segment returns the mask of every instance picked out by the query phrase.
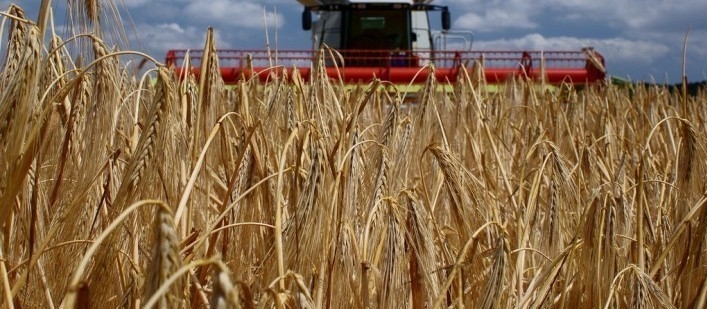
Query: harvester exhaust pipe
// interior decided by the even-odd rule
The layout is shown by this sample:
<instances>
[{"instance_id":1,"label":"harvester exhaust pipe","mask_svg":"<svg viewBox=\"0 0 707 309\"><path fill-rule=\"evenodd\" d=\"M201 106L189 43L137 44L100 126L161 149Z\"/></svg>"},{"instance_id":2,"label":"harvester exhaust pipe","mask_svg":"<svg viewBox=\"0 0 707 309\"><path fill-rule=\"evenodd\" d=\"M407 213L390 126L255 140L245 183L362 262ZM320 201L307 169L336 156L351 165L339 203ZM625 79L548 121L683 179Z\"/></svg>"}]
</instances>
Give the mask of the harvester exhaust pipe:
<instances>
[{"instance_id":1,"label":"harvester exhaust pipe","mask_svg":"<svg viewBox=\"0 0 707 309\"><path fill-rule=\"evenodd\" d=\"M302 15L302 26L303 30L307 31L311 30L312 26L312 15L311 11L309 7L305 7L303 12Z\"/></svg>"},{"instance_id":2,"label":"harvester exhaust pipe","mask_svg":"<svg viewBox=\"0 0 707 309\"><path fill-rule=\"evenodd\" d=\"M449 30L451 27L451 15L447 7L446 6L442 12L441 20L442 22L442 29L445 31Z\"/></svg>"}]
</instances>

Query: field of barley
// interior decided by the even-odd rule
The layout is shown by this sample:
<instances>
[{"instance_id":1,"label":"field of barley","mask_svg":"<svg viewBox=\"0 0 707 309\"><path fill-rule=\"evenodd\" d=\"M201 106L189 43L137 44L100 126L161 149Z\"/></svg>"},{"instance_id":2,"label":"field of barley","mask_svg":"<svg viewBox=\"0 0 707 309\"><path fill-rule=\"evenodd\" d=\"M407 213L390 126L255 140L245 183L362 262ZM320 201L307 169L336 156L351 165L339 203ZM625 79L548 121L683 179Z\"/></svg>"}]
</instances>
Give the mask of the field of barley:
<instances>
[{"instance_id":1,"label":"field of barley","mask_svg":"<svg viewBox=\"0 0 707 309\"><path fill-rule=\"evenodd\" d=\"M522 81L510 81L501 91L489 93L473 73L461 72L463 79L449 92L442 91L441 82L429 79L411 104L404 93L381 91L382 81L349 88L322 73L323 60L315 61L312 82L274 77L266 84L250 79L228 88L221 82L213 41L207 38L202 78L181 78L154 60L147 59L145 74L136 75L132 64L122 60L127 54L102 41L100 32L64 38L52 35L47 20L26 16L20 7L12 6L2 16L7 37L0 46L4 58L0 78L0 305L4 308L457 308L705 308L707 291L707 92L687 97L658 86L598 86L578 91L568 86L548 92Z\"/></svg>"}]
</instances>

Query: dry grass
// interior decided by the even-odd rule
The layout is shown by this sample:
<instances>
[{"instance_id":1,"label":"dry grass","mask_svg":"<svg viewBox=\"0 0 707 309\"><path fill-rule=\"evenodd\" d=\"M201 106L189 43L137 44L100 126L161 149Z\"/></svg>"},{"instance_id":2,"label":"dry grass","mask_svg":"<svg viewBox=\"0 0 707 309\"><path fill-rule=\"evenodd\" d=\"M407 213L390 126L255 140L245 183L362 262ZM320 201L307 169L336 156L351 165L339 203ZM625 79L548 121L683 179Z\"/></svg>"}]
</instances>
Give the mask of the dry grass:
<instances>
[{"instance_id":1,"label":"dry grass","mask_svg":"<svg viewBox=\"0 0 707 309\"><path fill-rule=\"evenodd\" d=\"M157 63L146 78L135 77L98 33L48 41L45 49L40 44L41 31L14 5L5 13L12 16L0 84L0 301L6 308L105 307L195 307L414 308L464 306L491 308L700 307L707 298L707 161L707 94L684 98L659 87L621 88L606 86L577 91L569 87L547 92L522 82L510 82L502 92L486 93L476 71L466 73L451 93L441 92L438 81L428 80L413 106L404 102L403 94L378 91L380 81L350 89L318 75L309 83L275 77L265 85L249 79L227 89L218 75L218 58L209 52L203 80L181 79ZM85 19L100 23L100 1L85 1ZM209 38L205 49L213 50L215 43Z\"/></svg>"}]
</instances>

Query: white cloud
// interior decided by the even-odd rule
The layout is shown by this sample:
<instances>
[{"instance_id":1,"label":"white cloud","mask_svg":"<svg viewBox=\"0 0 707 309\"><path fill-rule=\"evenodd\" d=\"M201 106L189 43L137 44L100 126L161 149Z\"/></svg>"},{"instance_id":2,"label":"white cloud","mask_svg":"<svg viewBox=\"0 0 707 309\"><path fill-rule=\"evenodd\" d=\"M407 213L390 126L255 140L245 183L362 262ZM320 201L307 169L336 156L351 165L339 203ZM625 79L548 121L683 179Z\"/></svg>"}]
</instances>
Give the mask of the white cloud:
<instances>
[{"instance_id":1,"label":"white cloud","mask_svg":"<svg viewBox=\"0 0 707 309\"><path fill-rule=\"evenodd\" d=\"M455 27L466 29L472 29L475 31L486 32L503 29L530 29L537 28L537 24L529 20L529 16L519 11L498 9L489 9L482 15L471 12L467 13L455 20Z\"/></svg>"},{"instance_id":2,"label":"white cloud","mask_svg":"<svg viewBox=\"0 0 707 309\"><path fill-rule=\"evenodd\" d=\"M621 1L611 0L541 0L531 1L509 0L492 0L488 1L472 0L448 0L441 3L452 5L458 10L452 14L460 17L456 19L455 26L479 32L503 29L526 29L539 24L548 19L562 20L585 21L589 24L597 22L601 22L620 31L662 31L680 29L684 31L689 24L703 29L707 28L707 21L704 17L704 12L707 12L707 1L681 0L625 0Z\"/></svg>"},{"instance_id":3,"label":"white cloud","mask_svg":"<svg viewBox=\"0 0 707 309\"><path fill-rule=\"evenodd\" d=\"M662 75L669 71L673 79L682 57L682 41L688 25L692 27L688 44L688 74L702 78L707 57L707 18L703 17L707 9L707 1L681 0L536 0L532 1L508 0L440 0L438 4L449 5L455 18L454 28L473 31L480 34L497 33L504 35L506 39L479 41L475 42L474 49L481 49L485 46L495 49L523 49L530 48L550 50L565 47L576 50L584 46L592 45L604 55L609 66L617 69L618 73L645 76L651 74ZM572 37L544 37L537 32L545 35L563 33ZM575 37L594 37L594 39L580 39ZM562 28L565 23L568 28L566 32Z\"/></svg>"},{"instance_id":4,"label":"white cloud","mask_svg":"<svg viewBox=\"0 0 707 309\"><path fill-rule=\"evenodd\" d=\"M458 6L463 9L457 12L453 12L453 16L460 16L455 18L454 27L482 32L489 32L504 29L530 29L537 28L538 24L531 19L535 14L537 7L535 2L523 0L495 0L488 3L477 3L481 1L450 1L453 2L459 2Z\"/></svg>"},{"instance_id":5,"label":"white cloud","mask_svg":"<svg viewBox=\"0 0 707 309\"><path fill-rule=\"evenodd\" d=\"M613 38L611 39L597 40L592 42L593 45L605 55L605 57L610 59L614 62L627 62L649 64L653 63L668 54L671 48L663 44L650 41L632 40L621 38Z\"/></svg>"},{"instance_id":6,"label":"white cloud","mask_svg":"<svg viewBox=\"0 0 707 309\"><path fill-rule=\"evenodd\" d=\"M191 26L183 26L176 23L164 23L155 25L147 24L141 24L137 26L140 32L140 39L142 44L149 50L157 52L156 57L164 56L168 49L189 49L198 48L204 44L206 33L204 29L198 28ZM215 40L218 44L218 48L229 48L230 46L227 41L223 40L219 31L215 31Z\"/></svg>"},{"instance_id":7,"label":"white cloud","mask_svg":"<svg viewBox=\"0 0 707 309\"><path fill-rule=\"evenodd\" d=\"M264 26L264 7L253 2L232 0L196 0L187 5L184 10L184 14L195 20L212 23L217 23L223 26L227 26L249 28L258 28L262 29ZM284 17L279 13L275 14L270 8L265 13L269 28L274 28L276 23L279 29L285 22Z\"/></svg>"},{"instance_id":8,"label":"white cloud","mask_svg":"<svg viewBox=\"0 0 707 309\"><path fill-rule=\"evenodd\" d=\"M504 39L485 41L476 41L474 49L479 50L490 49L497 50L501 49L516 50L579 50L585 47L593 47L603 55L607 61L615 63L624 62L642 64L646 64L651 63L664 56L671 50L668 47L662 44L649 41L633 40L629 40L624 38L592 39L569 37L549 37L547 38L540 34L534 33L520 38L512 39Z\"/></svg>"},{"instance_id":9,"label":"white cloud","mask_svg":"<svg viewBox=\"0 0 707 309\"><path fill-rule=\"evenodd\" d=\"M683 0L673 0L669 1L659 0L626 0L622 1L604 0L587 1L583 0L547 0L539 2L540 6L557 9L564 12L582 12L586 19L603 20L635 30L645 30L649 29L660 30L667 25L675 25L681 28L691 23L704 23L704 13L707 9L707 2L703 1Z\"/></svg>"},{"instance_id":10,"label":"white cloud","mask_svg":"<svg viewBox=\"0 0 707 309\"><path fill-rule=\"evenodd\" d=\"M156 0L122 0L128 8L132 8L139 7L151 2L153 2Z\"/></svg>"}]
</instances>

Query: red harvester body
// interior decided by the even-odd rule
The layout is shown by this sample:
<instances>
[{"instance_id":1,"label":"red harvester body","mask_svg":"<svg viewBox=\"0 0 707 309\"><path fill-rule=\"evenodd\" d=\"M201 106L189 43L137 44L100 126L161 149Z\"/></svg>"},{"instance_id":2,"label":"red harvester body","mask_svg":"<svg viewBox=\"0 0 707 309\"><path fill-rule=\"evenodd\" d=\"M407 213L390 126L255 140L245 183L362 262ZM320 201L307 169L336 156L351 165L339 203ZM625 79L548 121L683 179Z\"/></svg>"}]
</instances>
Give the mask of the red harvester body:
<instances>
[{"instance_id":1,"label":"red harvester body","mask_svg":"<svg viewBox=\"0 0 707 309\"><path fill-rule=\"evenodd\" d=\"M591 50L582 51L524 51L520 52L506 51L436 51L434 56L435 74L438 81L455 83L462 65L471 71L475 61L483 62L483 72L485 81L491 84L502 83L513 77L524 77L537 81L542 80L544 71L545 82L552 84L569 83L576 84L591 84L604 79L603 58L598 52ZM375 78L397 84L422 83L427 79L430 70L421 70L420 63L431 60L411 52L398 52L366 50L343 50L345 65L330 65L326 67L328 78L341 79L346 83L365 83ZM310 76L311 64L316 57L314 51L292 50L278 51L277 61L271 52L270 58L265 50L219 50L218 55L221 68L221 74L226 84L234 84L243 79L249 79L256 75L262 82L272 77L270 73L291 75L293 66L297 68L303 79L308 82ZM188 50L171 50L167 53L166 64L174 67L183 76L182 65ZM189 52L192 63L199 63L203 53L199 50ZM199 68L193 66L190 73L199 76ZM544 66L538 65L544 61Z\"/></svg>"},{"instance_id":2,"label":"red harvester body","mask_svg":"<svg viewBox=\"0 0 707 309\"><path fill-rule=\"evenodd\" d=\"M256 77L263 81L272 78L272 74L291 74L296 66L303 79L309 80L314 61L319 58L317 54L324 46L338 50L343 59L330 57L331 53L325 51L324 60L328 77L350 83L365 83L376 78L396 84L419 84L426 80L430 71L422 68L430 63L434 64L434 73L440 82L456 82L462 67L472 70L476 66L487 84L503 83L511 78L520 77L552 84L569 83L577 85L591 84L605 79L606 72L603 57L590 47L574 51L481 51L472 49L473 34L469 32L450 31L451 19L448 7L430 4L431 0L298 0L305 7L302 16L302 26L304 30L311 30L312 50L218 50L218 57L223 79L228 84L234 84L241 80ZM187 73L199 75L199 64L204 52L199 50L170 50L166 56L166 64L173 67L182 77ZM428 15L429 11L441 11L442 31L431 31ZM188 53L192 69L185 73L183 67ZM312 21L312 12L317 12L317 21ZM450 50L450 44L459 50Z\"/></svg>"}]
</instances>

